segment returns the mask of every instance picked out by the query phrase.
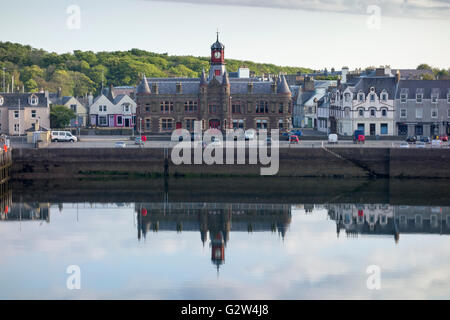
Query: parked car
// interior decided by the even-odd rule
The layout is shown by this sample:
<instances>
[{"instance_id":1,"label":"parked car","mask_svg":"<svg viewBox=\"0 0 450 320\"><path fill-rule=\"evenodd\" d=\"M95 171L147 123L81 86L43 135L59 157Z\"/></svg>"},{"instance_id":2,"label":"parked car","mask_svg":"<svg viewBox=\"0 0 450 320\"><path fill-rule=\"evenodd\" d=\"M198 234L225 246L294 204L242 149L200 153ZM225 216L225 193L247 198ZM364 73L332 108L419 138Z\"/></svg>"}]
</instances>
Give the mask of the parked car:
<instances>
[{"instance_id":1,"label":"parked car","mask_svg":"<svg viewBox=\"0 0 450 320\"><path fill-rule=\"evenodd\" d=\"M289 138L289 142L290 144L293 143L299 143L299 137L296 135L291 135Z\"/></svg>"},{"instance_id":2,"label":"parked car","mask_svg":"<svg viewBox=\"0 0 450 320\"><path fill-rule=\"evenodd\" d=\"M124 148L126 147L126 143L122 141L119 141L115 143L115 148Z\"/></svg>"},{"instance_id":3,"label":"parked car","mask_svg":"<svg viewBox=\"0 0 450 320\"><path fill-rule=\"evenodd\" d=\"M405 141L408 143L416 143L417 141L417 137L415 136L408 136Z\"/></svg>"},{"instance_id":4,"label":"parked car","mask_svg":"<svg viewBox=\"0 0 450 320\"><path fill-rule=\"evenodd\" d=\"M431 141L429 137L423 136L422 136L420 140L422 142L427 143L431 143Z\"/></svg>"},{"instance_id":5,"label":"parked car","mask_svg":"<svg viewBox=\"0 0 450 320\"><path fill-rule=\"evenodd\" d=\"M425 142L421 141L420 141L416 143L416 148L426 148L426 146Z\"/></svg>"},{"instance_id":6,"label":"parked car","mask_svg":"<svg viewBox=\"0 0 450 320\"><path fill-rule=\"evenodd\" d=\"M409 143L407 142L402 142L399 147L402 148L409 148Z\"/></svg>"},{"instance_id":7,"label":"parked car","mask_svg":"<svg viewBox=\"0 0 450 320\"><path fill-rule=\"evenodd\" d=\"M77 142L78 140L76 136L72 135L72 133L68 131L52 131L51 134L51 141L54 142Z\"/></svg>"},{"instance_id":8,"label":"parked car","mask_svg":"<svg viewBox=\"0 0 450 320\"><path fill-rule=\"evenodd\" d=\"M301 137L303 134L301 130L293 130L289 133L292 135L298 135L296 136Z\"/></svg>"},{"instance_id":9,"label":"parked car","mask_svg":"<svg viewBox=\"0 0 450 320\"><path fill-rule=\"evenodd\" d=\"M434 147L442 147L442 141L438 139L433 139L435 140L432 140L431 146Z\"/></svg>"},{"instance_id":10,"label":"parked car","mask_svg":"<svg viewBox=\"0 0 450 320\"><path fill-rule=\"evenodd\" d=\"M365 138L364 131L362 130L355 130L353 136L353 141L355 144L358 143L365 143Z\"/></svg>"},{"instance_id":11,"label":"parked car","mask_svg":"<svg viewBox=\"0 0 450 320\"><path fill-rule=\"evenodd\" d=\"M442 135L438 137L440 138L439 139L444 142L448 142L448 136L446 135Z\"/></svg>"},{"instance_id":12,"label":"parked car","mask_svg":"<svg viewBox=\"0 0 450 320\"><path fill-rule=\"evenodd\" d=\"M337 134L330 134L328 137L328 143L331 144L338 144L338 138Z\"/></svg>"}]
</instances>

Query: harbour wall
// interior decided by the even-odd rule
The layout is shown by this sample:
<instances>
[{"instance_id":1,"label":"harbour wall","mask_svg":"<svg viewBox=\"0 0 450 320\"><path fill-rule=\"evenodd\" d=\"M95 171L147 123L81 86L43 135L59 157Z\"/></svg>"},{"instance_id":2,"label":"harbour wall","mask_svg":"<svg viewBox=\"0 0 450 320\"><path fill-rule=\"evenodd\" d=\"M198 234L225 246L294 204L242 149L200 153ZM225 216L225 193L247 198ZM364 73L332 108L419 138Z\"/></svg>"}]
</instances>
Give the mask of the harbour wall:
<instances>
[{"instance_id":1,"label":"harbour wall","mask_svg":"<svg viewBox=\"0 0 450 320\"><path fill-rule=\"evenodd\" d=\"M12 149L13 164L11 170L12 179L18 180L29 179L50 179L114 177L125 176L157 176L194 177L209 176L213 177L228 176L243 177L260 176L260 169L268 166L259 164L249 164L247 151L245 164L237 164L236 155L233 164L187 164L175 165L171 160L171 150L148 148L137 149L115 148L44 148L40 149ZM368 177L385 178L450 178L450 149L402 149L352 147L348 148L280 148L278 177L331 177L354 178ZM191 163L194 163L192 154Z\"/></svg>"}]
</instances>

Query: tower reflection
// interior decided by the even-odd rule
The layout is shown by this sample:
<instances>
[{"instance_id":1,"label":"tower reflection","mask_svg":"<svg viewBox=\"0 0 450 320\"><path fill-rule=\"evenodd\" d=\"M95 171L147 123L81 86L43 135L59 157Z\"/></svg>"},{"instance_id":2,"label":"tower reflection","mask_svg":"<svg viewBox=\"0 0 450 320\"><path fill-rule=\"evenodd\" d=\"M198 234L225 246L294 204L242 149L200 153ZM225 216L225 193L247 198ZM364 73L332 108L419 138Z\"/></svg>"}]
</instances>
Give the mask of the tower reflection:
<instances>
[{"instance_id":1,"label":"tower reflection","mask_svg":"<svg viewBox=\"0 0 450 320\"><path fill-rule=\"evenodd\" d=\"M199 232L203 247L208 240L209 233L211 253L211 262L219 269L225 262L225 249L230 237L230 232L259 232L263 231L278 232L283 239L291 221L291 205L285 204L205 203L183 203L138 203L135 207L137 217L138 239L145 238L150 231L156 232L161 231L192 232Z\"/></svg>"}]
</instances>

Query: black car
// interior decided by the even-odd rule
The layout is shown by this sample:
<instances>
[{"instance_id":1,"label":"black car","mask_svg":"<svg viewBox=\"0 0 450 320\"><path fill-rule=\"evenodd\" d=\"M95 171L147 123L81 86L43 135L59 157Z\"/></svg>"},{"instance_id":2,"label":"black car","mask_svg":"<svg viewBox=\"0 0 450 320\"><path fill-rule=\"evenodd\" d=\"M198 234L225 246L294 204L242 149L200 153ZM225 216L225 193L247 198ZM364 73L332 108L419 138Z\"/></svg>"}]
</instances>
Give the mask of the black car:
<instances>
[{"instance_id":1,"label":"black car","mask_svg":"<svg viewBox=\"0 0 450 320\"><path fill-rule=\"evenodd\" d=\"M431 141L429 137L424 136L422 137L421 137L420 141L426 143L431 143Z\"/></svg>"},{"instance_id":2,"label":"black car","mask_svg":"<svg viewBox=\"0 0 450 320\"><path fill-rule=\"evenodd\" d=\"M417 139L415 136L408 136L405 141L409 143L416 143Z\"/></svg>"}]
</instances>

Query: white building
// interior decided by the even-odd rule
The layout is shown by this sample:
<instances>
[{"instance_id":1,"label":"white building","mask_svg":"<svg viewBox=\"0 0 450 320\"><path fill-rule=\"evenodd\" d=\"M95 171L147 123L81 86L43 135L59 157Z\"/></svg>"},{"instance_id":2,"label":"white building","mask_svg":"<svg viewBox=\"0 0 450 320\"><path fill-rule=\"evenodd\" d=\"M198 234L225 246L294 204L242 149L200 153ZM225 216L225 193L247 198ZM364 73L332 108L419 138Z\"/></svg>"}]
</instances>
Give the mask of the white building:
<instances>
[{"instance_id":1,"label":"white building","mask_svg":"<svg viewBox=\"0 0 450 320\"><path fill-rule=\"evenodd\" d=\"M110 88L107 95L102 94L95 99L89 108L90 121L91 125L103 127L116 127L133 128L136 123L136 102L126 94L121 94L115 97L113 90Z\"/></svg>"},{"instance_id":2,"label":"white building","mask_svg":"<svg viewBox=\"0 0 450 320\"><path fill-rule=\"evenodd\" d=\"M363 130L366 136L389 136L394 135L395 121L395 113L394 106L396 83L396 78L391 76L376 76L372 77L361 77L355 85L347 84L341 84L333 93L331 100L331 110L330 115L333 119L330 121L336 121L336 132L341 135L352 135L355 130Z\"/></svg>"}]
</instances>

